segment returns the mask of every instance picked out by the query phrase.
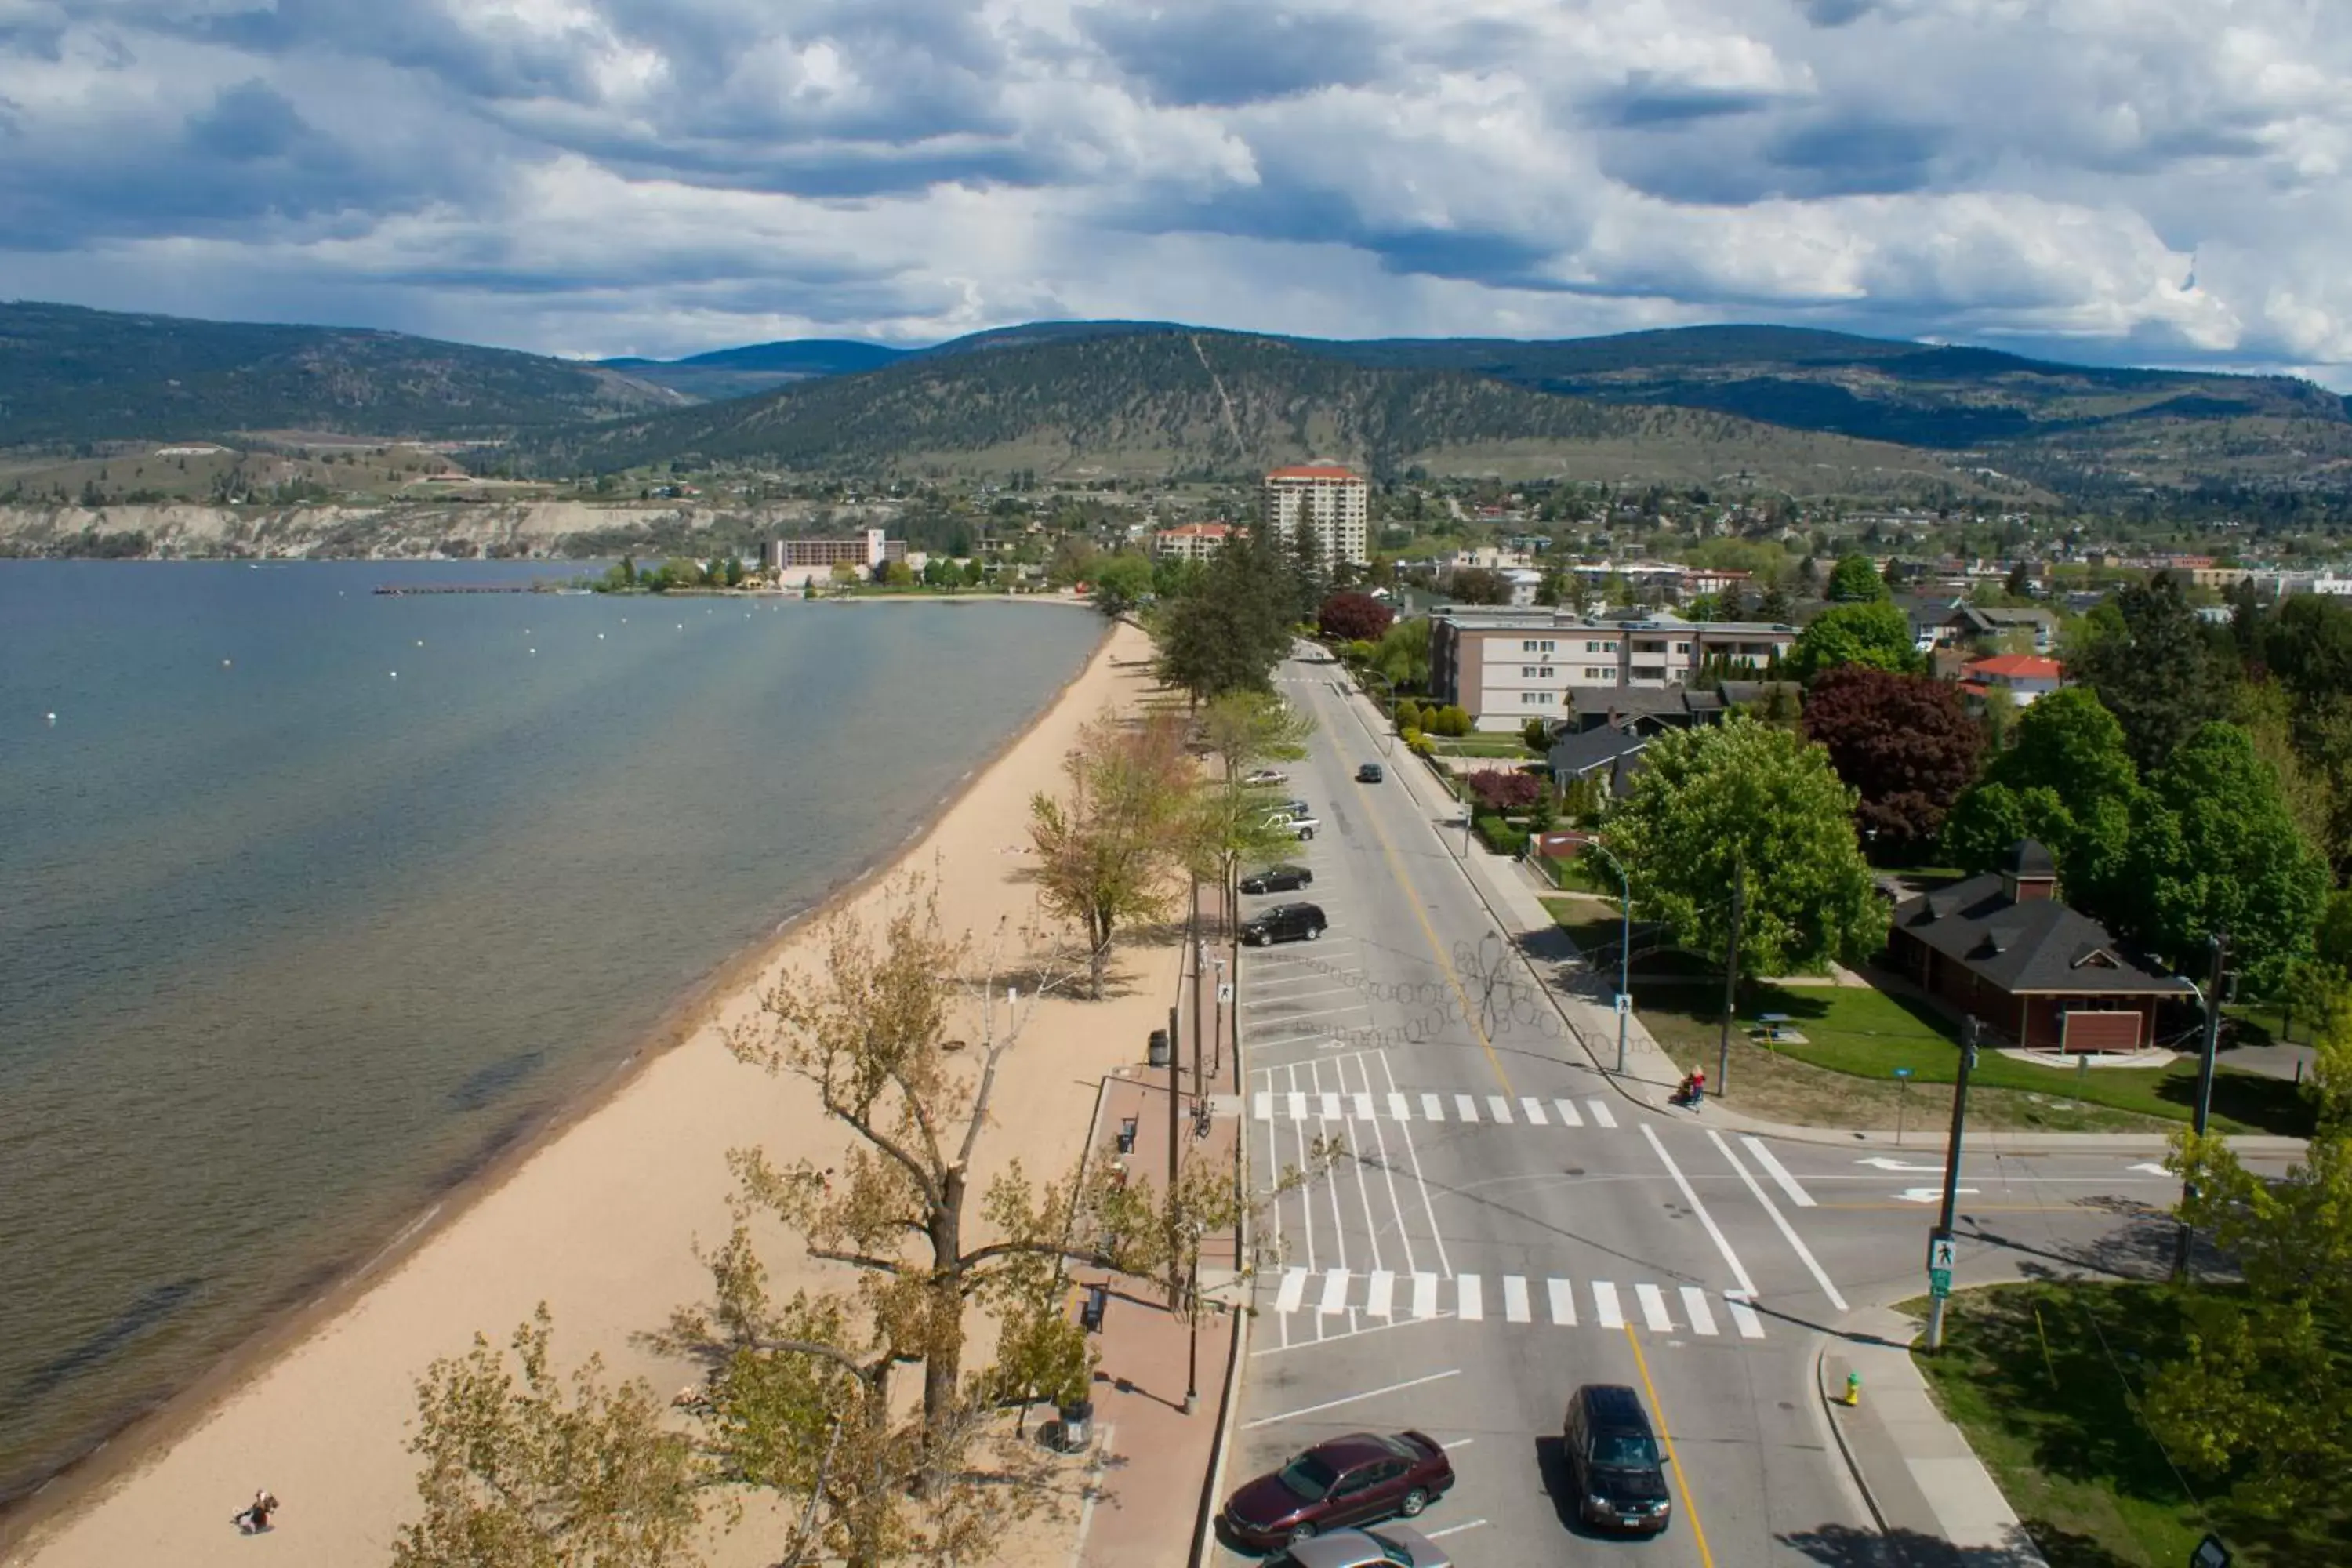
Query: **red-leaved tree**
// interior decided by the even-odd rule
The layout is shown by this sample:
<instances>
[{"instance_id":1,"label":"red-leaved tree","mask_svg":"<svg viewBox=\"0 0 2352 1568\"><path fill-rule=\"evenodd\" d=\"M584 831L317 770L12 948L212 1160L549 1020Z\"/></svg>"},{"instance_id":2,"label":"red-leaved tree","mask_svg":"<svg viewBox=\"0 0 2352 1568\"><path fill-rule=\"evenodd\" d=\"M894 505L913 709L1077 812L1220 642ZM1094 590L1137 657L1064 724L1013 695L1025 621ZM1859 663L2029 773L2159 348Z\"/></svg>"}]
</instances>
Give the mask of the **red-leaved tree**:
<instances>
[{"instance_id":1,"label":"red-leaved tree","mask_svg":"<svg viewBox=\"0 0 2352 1568\"><path fill-rule=\"evenodd\" d=\"M1964 707L1957 686L1925 676L1895 673L1856 663L1824 669L1810 690L1801 721L1805 734L1826 749L1838 776L1861 795L1854 815L1866 848L1874 858L1900 860L1935 839L1956 797L1977 778L1984 732Z\"/></svg>"},{"instance_id":2,"label":"red-leaved tree","mask_svg":"<svg viewBox=\"0 0 2352 1568\"><path fill-rule=\"evenodd\" d=\"M1318 627L1323 636L1349 641L1377 641L1386 633L1395 617L1389 606L1362 592L1344 592L1331 595L1323 601L1318 615Z\"/></svg>"},{"instance_id":3,"label":"red-leaved tree","mask_svg":"<svg viewBox=\"0 0 2352 1568\"><path fill-rule=\"evenodd\" d=\"M1533 806L1541 796L1542 785L1537 778L1526 773L1490 768L1469 773L1465 785L1489 811L1500 812L1524 809Z\"/></svg>"}]
</instances>

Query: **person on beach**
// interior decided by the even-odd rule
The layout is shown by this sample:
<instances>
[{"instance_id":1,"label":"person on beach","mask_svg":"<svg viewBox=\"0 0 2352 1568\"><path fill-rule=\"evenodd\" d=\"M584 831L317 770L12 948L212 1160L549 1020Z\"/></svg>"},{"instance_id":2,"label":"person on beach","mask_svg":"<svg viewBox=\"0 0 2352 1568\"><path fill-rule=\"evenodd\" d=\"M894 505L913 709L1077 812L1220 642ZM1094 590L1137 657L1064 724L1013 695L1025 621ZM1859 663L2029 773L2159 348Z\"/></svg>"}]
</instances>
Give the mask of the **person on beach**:
<instances>
[{"instance_id":1,"label":"person on beach","mask_svg":"<svg viewBox=\"0 0 2352 1568\"><path fill-rule=\"evenodd\" d=\"M270 1518L279 1506L278 1500L264 1488L257 1489L253 1501L243 1510L234 1517L234 1521L245 1534L266 1532L270 1527Z\"/></svg>"}]
</instances>

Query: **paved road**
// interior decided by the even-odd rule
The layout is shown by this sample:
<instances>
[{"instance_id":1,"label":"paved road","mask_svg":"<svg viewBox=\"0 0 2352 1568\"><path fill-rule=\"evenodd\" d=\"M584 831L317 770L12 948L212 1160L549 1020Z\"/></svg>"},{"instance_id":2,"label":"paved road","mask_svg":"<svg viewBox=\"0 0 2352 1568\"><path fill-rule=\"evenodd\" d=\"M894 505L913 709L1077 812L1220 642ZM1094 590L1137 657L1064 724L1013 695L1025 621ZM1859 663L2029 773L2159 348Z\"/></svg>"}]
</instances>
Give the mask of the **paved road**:
<instances>
[{"instance_id":1,"label":"paved road","mask_svg":"<svg viewBox=\"0 0 2352 1568\"><path fill-rule=\"evenodd\" d=\"M1398 783L1356 784L1355 767L1382 753L1321 667L1290 663L1279 673L1285 694L1318 723L1309 758L1291 767L1291 792L1314 804L1325 826L1297 858L1315 871L1313 888L1246 905L1311 897L1331 920L1322 940L1245 952L1238 987L1256 1176L1305 1162L1312 1139L1339 1136L1350 1151L1326 1179L1280 1200L1274 1221L1283 1256L1264 1273L1230 1478L1234 1485L1319 1438L1359 1428L1421 1427L1451 1447L1461 1483L1423 1522L1467 1564L1602 1563L1638 1549L1653 1565L1811 1563L1805 1539L1868 1528L1811 1391L1819 1339L1849 1308L1918 1294L1942 1137L1923 1131L1916 1154L1761 1141L1645 1111L1616 1095L1574 1042L1459 870L1460 826L1443 829ZM2174 1185L2116 1157L1972 1157L1963 1172L1961 1278L2112 1260L2169 1247L2169 1229L2154 1217ZM1642 1389L1668 1434L1677 1518L1663 1540L1638 1547L1585 1535L1551 1500L1559 1415L1572 1388L1597 1380Z\"/></svg>"}]
</instances>

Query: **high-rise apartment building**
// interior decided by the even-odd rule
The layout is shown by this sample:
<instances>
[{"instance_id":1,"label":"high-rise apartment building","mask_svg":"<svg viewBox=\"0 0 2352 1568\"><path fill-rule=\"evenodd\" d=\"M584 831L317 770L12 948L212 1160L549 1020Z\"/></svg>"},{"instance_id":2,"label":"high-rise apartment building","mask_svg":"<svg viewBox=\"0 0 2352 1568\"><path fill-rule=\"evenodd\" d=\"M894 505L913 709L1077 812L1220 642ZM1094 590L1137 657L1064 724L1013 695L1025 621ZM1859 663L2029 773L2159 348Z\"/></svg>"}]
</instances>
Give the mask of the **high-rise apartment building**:
<instances>
[{"instance_id":1,"label":"high-rise apartment building","mask_svg":"<svg viewBox=\"0 0 2352 1568\"><path fill-rule=\"evenodd\" d=\"M1319 463L1278 468L1265 475L1262 489L1263 513L1271 537L1288 548L1303 526L1319 542L1327 563L1369 566L1369 487L1364 478L1338 464Z\"/></svg>"}]
</instances>

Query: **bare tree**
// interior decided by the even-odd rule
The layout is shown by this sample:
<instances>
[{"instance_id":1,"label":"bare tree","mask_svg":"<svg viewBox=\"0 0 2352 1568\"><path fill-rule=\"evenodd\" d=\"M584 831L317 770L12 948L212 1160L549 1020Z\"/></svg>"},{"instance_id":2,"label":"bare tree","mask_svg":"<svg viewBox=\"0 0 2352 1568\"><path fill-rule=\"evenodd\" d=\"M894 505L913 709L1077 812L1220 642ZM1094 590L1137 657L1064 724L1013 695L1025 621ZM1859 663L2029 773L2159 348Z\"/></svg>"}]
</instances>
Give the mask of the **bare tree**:
<instances>
[{"instance_id":1,"label":"bare tree","mask_svg":"<svg viewBox=\"0 0 2352 1568\"><path fill-rule=\"evenodd\" d=\"M1033 798L1031 836L1039 857L1038 880L1041 902L1050 913L1080 926L1087 948L1090 996L1100 998L1116 933L1132 923L1163 918L1175 907L1174 874L1181 857L1182 816L1192 791L1196 772L1183 747L1182 723L1171 714L1155 715L1136 727L1123 726L1108 714L1081 729L1078 745L1065 761L1069 796L1062 801L1042 792Z\"/></svg>"}]
</instances>

